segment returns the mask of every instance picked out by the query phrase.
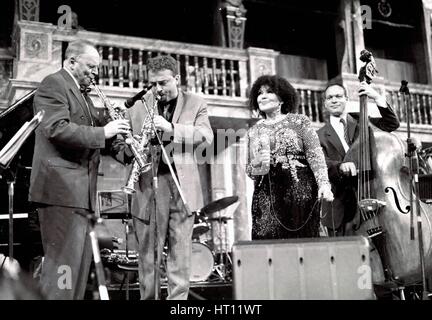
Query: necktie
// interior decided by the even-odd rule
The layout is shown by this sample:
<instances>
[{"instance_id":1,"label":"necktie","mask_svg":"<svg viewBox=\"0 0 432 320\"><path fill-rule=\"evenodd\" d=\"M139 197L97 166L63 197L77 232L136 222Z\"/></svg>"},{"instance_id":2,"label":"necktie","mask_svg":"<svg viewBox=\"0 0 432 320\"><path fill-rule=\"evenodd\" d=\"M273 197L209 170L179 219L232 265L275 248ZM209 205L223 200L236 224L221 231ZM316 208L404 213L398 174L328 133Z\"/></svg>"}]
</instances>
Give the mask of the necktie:
<instances>
[{"instance_id":1,"label":"necktie","mask_svg":"<svg viewBox=\"0 0 432 320\"><path fill-rule=\"evenodd\" d=\"M93 116L90 109L90 105L93 105L91 100L88 95L88 93L92 90L88 87L82 86L80 86L80 91L82 94L85 101L88 113L89 118L90 116L91 125L94 126L94 123Z\"/></svg>"},{"instance_id":2,"label":"necktie","mask_svg":"<svg viewBox=\"0 0 432 320\"><path fill-rule=\"evenodd\" d=\"M91 90L91 88L83 86L80 86L80 90L83 95L87 95Z\"/></svg>"},{"instance_id":3,"label":"necktie","mask_svg":"<svg viewBox=\"0 0 432 320\"><path fill-rule=\"evenodd\" d=\"M165 106L164 105L163 117L167 120L169 120L169 104Z\"/></svg>"},{"instance_id":4,"label":"necktie","mask_svg":"<svg viewBox=\"0 0 432 320\"><path fill-rule=\"evenodd\" d=\"M350 145L350 141L348 133L348 129L345 119L341 118L340 121L343 125L344 129L344 137L347 144Z\"/></svg>"}]
</instances>

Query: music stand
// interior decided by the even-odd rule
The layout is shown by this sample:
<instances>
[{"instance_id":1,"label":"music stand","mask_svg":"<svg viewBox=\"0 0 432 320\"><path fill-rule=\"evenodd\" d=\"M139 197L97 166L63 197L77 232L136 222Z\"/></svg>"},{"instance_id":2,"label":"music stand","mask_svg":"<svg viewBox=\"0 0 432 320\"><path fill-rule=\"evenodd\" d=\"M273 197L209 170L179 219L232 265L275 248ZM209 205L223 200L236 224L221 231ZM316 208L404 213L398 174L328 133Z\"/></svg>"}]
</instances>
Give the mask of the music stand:
<instances>
[{"instance_id":1,"label":"music stand","mask_svg":"<svg viewBox=\"0 0 432 320\"><path fill-rule=\"evenodd\" d=\"M8 181L9 221L9 258L13 260L13 214L14 208L13 204L14 198L14 187L16 174L16 170L11 170L11 164L14 158L22 146L28 138L35 130L41 122L44 115L44 111L40 111L31 120L26 122L5 146L0 151L0 168L6 172ZM34 95L34 91L15 103L11 108ZM1 170L0 173L4 174Z\"/></svg>"}]
</instances>

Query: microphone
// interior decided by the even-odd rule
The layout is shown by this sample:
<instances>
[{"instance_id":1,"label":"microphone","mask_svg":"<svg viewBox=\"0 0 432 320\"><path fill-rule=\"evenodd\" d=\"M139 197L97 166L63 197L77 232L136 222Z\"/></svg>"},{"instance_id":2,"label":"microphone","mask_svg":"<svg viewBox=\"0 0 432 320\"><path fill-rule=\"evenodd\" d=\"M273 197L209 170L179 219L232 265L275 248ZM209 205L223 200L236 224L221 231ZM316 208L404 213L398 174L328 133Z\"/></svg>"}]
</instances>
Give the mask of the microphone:
<instances>
[{"instance_id":1,"label":"microphone","mask_svg":"<svg viewBox=\"0 0 432 320\"><path fill-rule=\"evenodd\" d=\"M128 108L132 107L135 103L137 101L141 99L152 87L152 85L147 85L149 86L145 86L144 89L132 97L128 99L124 102L125 107Z\"/></svg>"}]
</instances>

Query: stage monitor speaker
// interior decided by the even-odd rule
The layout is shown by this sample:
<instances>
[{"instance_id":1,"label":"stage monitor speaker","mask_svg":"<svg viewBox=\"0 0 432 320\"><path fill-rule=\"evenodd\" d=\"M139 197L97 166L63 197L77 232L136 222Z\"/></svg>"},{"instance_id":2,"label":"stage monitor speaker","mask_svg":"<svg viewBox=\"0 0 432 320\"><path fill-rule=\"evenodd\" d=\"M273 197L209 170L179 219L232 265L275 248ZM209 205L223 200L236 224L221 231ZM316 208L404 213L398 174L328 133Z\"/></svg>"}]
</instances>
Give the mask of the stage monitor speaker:
<instances>
[{"instance_id":1,"label":"stage monitor speaker","mask_svg":"<svg viewBox=\"0 0 432 320\"><path fill-rule=\"evenodd\" d=\"M239 300L363 300L374 299L372 280L372 273L369 260L369 241L363 237L341 237L339 238L310 238L286 240L268 240L246 241L235 243L233 247L233 290L234 299Z\"/></svg>"}]
</instances>

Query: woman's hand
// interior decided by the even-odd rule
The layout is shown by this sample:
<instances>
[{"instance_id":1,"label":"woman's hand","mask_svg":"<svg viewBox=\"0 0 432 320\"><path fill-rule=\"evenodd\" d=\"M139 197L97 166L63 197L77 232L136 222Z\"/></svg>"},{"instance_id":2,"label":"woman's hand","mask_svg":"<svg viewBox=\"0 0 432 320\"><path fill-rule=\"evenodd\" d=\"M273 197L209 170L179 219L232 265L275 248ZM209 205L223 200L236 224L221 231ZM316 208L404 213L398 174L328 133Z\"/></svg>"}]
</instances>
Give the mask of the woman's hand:
<instances>
[{"instance_id":1,"label":"woman's hand","mask_svg":"<svg viewBox=\"0 0 432 320\"><path fill-rule=\"evenodd\" d=\"M270 150L266 149L261 149L258 156L260 160L262 166L269 166L270 164Z\"/></svg>"},{"instance_id":2,"label":"woman's hand","mask_svg":"<svg viewBox=\"0 0 432 320\"><path fill-rule=\"evenodd\" d=\"M261 149L255 157L252 163L252 166L256 168L259 167L265 166L269 166L270 164L270 152L269 150Z\"/></svg>"},{"instance_id":3,"label":"woman's hand","mask_svg":"<svg viewBox=\"0 0 432 320\"><path fill-rule=\"evenodd\" d=\"M321 186L318 192L318 198L326 201L331 202L335 199L331 190L331 186L327 184L326 184L322 186Z\"/></svg>"}]
</instances>

